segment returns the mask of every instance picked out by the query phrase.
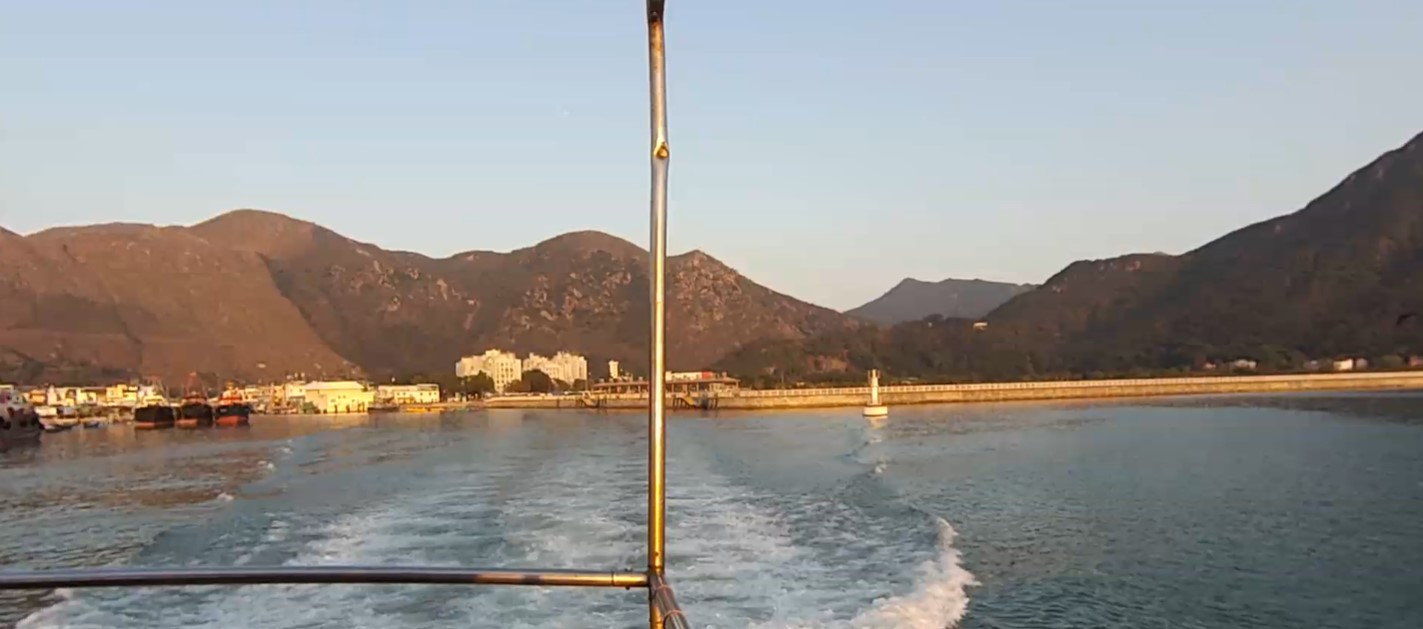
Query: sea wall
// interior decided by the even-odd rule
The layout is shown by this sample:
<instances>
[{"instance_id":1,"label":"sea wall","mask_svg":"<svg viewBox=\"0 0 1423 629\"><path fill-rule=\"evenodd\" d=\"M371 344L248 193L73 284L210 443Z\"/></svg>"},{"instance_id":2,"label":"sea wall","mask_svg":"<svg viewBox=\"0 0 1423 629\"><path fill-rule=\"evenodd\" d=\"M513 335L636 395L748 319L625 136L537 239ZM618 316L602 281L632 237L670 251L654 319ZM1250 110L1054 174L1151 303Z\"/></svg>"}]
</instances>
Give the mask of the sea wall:
<instances>
[{"instance_id":1,"label":"sea wall","mask_svg":"<svg viewBox=\"0 0 1423 629\"><path fill-rule=\"evenodd\" d=\"M1239 393L1423 388L1423 371L1262 376L1238 376L961 384L935 385L887 386L880 388L882 401L889 405L1039 400L1052 400ZM869 394L868 386L812 389L748 390L718 396L707 401L709 408L723 410L743 410L859 406L865 404ZM619 409L646 408L646 397L637 395L579 396L566 395L503 397L487 400L487 406L493 408L593 408ZM669 409L695 408L699 400L679 399L669 396Z\"/></svg>"}]
</instances>

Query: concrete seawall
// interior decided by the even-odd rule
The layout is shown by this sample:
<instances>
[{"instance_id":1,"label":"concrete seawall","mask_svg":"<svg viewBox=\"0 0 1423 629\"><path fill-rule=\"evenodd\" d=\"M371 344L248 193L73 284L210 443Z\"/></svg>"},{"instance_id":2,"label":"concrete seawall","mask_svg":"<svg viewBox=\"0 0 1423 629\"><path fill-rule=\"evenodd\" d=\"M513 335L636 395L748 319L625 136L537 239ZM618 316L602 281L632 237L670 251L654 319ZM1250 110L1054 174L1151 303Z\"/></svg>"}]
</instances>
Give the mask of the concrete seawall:
<instances>
[{"instance_id":1,"label":"concrete seawall","mask_svg":"<svg viewBox=\"0 0 1423 629\"><path fill-rule=\"evenodd\" d=\"M883 402L891 406L913 404L1106 398L1239 393L1396 389L1423 388L1423 371L1259 376L1241 376L995 383L944 385L885 386L879 389ZM742 410L860 406L866 403L869 393L868 386L813 389L745 390L708 399L706 403L713 410ZM590 408L622 409L647 408L646 396L618 395L584 397L570 396L494 397L486 402L489 408ZM675 410L679 406L691 406L700 400L679 400L669 396L669 408Z\"/></svg>"}]
</instances>

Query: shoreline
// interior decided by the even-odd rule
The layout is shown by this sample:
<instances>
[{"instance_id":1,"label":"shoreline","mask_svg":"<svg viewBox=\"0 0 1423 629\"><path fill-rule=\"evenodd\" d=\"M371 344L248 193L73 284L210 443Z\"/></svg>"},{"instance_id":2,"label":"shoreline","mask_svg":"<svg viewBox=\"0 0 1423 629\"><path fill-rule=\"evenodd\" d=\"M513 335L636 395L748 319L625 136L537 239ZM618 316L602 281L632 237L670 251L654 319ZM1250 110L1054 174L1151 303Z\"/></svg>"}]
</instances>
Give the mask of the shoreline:
<instances>
[{"instance_id":1,"label":"shoreline","mask_svg":"<svg viewBox=\"0 0 1423 629\"><path fill-rule=\"evenodd\" d=\"M957 385L905 385L880 387L881 402L889 406L910 405L1050 400L1105 399L1250 393L1325 391L1358 391L1400 389L1423 389L1423 371L1380 372L1255 376L1232 376L961 384ZM672 411L751 410L860 407L867 404L869 387L837 387L811 389L745 390L697 399L669 396L668 409ZM490 398L484 402L485 408L522 408L584 410L631 410L647 408L646 395L612 395L515 396Z\"/></svg>"}]
</instances>

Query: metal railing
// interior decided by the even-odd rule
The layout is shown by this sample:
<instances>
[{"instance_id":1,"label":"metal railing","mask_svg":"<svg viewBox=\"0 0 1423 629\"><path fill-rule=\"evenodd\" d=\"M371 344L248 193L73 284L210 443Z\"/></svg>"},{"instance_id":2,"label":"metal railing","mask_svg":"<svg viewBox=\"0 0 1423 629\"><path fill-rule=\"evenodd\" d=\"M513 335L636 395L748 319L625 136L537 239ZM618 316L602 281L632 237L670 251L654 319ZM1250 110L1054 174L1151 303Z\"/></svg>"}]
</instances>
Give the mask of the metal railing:
<instances>
[{"instance_id":1,"label":"metal railing","mask_svg":"<svg viewBox=\"0 0 1423 629\"><path fill-rule=\"evenodd\" d=\"M666 441L665 406L665 286L667 181L670 158L666 114L663 17L666 0L646 0L651 107L651 253L649 257L651 324L649 341L651 378L648 418L648 489L647 564L645 572L532 569L527 570L427 567L319 566L160 568L110 568L21 572L0 570L0 590L29 590L63 588L241 585L266 584L393 584L504 585L634 588L647 588L649 605L649 627L683 629L689 624L665 578L665 467Z\"/></svg>"}]
</instances>

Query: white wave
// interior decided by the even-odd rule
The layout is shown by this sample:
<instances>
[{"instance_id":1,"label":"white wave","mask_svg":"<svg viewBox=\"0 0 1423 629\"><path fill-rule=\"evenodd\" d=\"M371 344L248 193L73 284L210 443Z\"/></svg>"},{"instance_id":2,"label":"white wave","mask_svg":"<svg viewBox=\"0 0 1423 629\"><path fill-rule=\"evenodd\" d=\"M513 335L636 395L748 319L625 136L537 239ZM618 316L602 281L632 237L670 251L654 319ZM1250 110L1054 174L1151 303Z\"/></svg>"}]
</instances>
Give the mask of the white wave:
<instances>
[{"instance_id":1,"label":"white wave","mask_svg":"<svg viewBox=\"0 0 1423 629\"><path fill-rule=\"evenodd\" d=\"M219 493L215 498L217 500L221 502L227 502L231 501L235 499L233 495L228 493L224 491Z\"/></svg>"},{"instance_id":2,"label":"white wave","mask_svg":"<svg viewBox=\"0 0 1423 629\"><path fill-rule=\"evenodd\" d=\"M936 517L939 557L920 564L915 589L908 594L876 600L871 607L854 618L848 625L855 629L899 628L904 629L940 629L957 625L966 613L969 601L966 589L979 584L974 575L962 566L960 552L952 545L958 534L947 521Z\"/></svg>"},{"instance_id":3,"label":"white wave","mask_svg":"<svg viewBox=\"0 0 1423 629\"><path fill-rule=\"evenodd\" d=\"M234 560L233 564L238 566L245 565L261 553L285 540L287 536L288 526L284 520L274 519L268 526L262 540L248 549Z\"/></svg>"},{"instance_id":4,"label":"white wave","mask_svg":"<svg viewBox=\"0 0 1423 629\"><path fill-rule=\"evenodd\" d=\"M44 629L63 626L72 627L79 626L67 623L61 624L62 620L73 612L80 605L75 599L73 590L62 588L54 591L54 595L61 600L50 606L39 610L23 618L15 625L16 629Z\"/></svg>"},{"instance_id":5,"label":"white wave","mask_svg":"<svg viewBox=\"0 0 1423 629\"><path fill-rule=\"evenodd\" d=\"M968 610L967 588L978 583L962 565L952 525L936 517L937 539L919 516L820 493L774 490L741 478L713 449L682 441L669 474L669 568L680 599L698 626L773 629L941 629L958 624ZM468 464L442 469L413 490L346 506L341 514L296 510L271 513L265 535L236 562L242 565L267 554L288 558L287 565L356 564L488 565L636 569L643 560L641 511L645 506L637 441L591 433L572 447L559 447L532 458L493 450ZM501 626L510 627L632 626L646 618L639 593L535 588L482 588L435 596L429 588L291 585L192 590L145 590L62 593L60 602L23 620L22 628L131 626L216 628L236 626L291 627ZM919 560L911 575L896 566ZM890 578L846 578L854 574L879 574Z\"/></svg>"}]
</instances>

